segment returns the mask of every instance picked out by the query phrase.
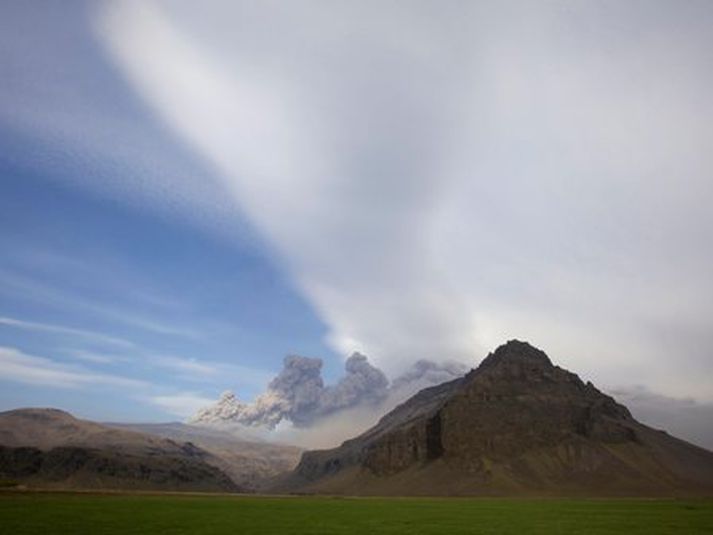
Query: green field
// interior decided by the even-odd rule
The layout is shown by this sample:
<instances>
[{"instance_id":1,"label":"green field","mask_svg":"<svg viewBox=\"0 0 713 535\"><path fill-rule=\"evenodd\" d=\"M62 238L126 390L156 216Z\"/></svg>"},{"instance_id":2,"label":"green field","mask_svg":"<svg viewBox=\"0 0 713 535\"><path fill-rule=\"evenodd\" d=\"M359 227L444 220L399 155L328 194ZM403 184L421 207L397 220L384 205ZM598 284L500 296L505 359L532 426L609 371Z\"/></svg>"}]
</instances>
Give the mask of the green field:
<instances>
[{"instance_id":1,"label":"green field","mask_svg":"<svg viewBox=\"0 0 713 535\"><path fill-rule=\"evenodd\" d=\"M548 534L686 534L713 533L713 500L636 500L504 499L411 499L285 497L287 498L178 495L19 493L0 493L0 533L16 535L31 534L100 534L196 534L367 534Z\"/></svg>"}]
</instances>

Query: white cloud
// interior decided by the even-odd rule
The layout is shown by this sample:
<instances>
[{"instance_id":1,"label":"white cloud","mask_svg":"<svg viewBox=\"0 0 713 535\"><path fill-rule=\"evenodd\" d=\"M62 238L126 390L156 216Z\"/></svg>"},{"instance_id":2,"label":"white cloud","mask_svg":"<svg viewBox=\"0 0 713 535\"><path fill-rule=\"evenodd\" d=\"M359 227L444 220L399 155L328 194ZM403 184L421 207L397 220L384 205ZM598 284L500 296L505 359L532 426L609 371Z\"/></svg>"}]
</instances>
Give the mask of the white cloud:
<instances>
[{"instance_id":1,"label":"white cloud","mask_svg":"<svg viewBox=\"0 0 713 535\"><path fill-rule=\"evenodd\" d=\"M222 3L197 11L192 2L141 2L103 3L97 19L97 34L135 89L182 139L214 165L246 213L284 258L296 281L330 328L330 341L342 351L360 349L390 372L417 358L458 358L471 361L508 337L526 338L550 352L555 360L604 384L625 373L664 393L710 398L711 357L704 349L713 345L711 265L713 183L710 179L713 119L708 99L712 42L704 23L711 9L703 4L680 11L668 3L563 6L557 3L388 4L318 3Z\"/></svg>"},{"instance_id":2,"label":"white cloud","mask_svg":"<svg viewBox=\"0 0 713 535\"><path fill-rule=\"evenodd\" d=\"M8 317L0 317L0 325L15 328L53 333L78 337L98 342L106 343L112 345L130 348L134 346L133 342L117 337L93 331L40 322L26 321Z\"/></svg>"},{"instance_id":3,"label":"white cloud","mask_svg":"<svg viewBox=\"0 0 713 535\"><path fill-rule=\"evenodd\" d=\"M72 358L83 361L95 364L110 364L121 360L125 360L125 358L114 355L110 355L103 353L98 353L82 350L70 350L68 352Z\"/></svg>"},{"instance_id":4,"label":"white cloud","mask_svg":"<svg viewBox=\"0 0 713 535\"><path fill-rule=\"evenodd\" d=\"M0 380L61 388L85 388L99 386L108 386L120 388L130 388L134 389L146 387L147 383L142 381L115 375L94 372L81 367L60 363L44 357L30 355L14 348L0 346Z\"/></svg>"}]
</instances>

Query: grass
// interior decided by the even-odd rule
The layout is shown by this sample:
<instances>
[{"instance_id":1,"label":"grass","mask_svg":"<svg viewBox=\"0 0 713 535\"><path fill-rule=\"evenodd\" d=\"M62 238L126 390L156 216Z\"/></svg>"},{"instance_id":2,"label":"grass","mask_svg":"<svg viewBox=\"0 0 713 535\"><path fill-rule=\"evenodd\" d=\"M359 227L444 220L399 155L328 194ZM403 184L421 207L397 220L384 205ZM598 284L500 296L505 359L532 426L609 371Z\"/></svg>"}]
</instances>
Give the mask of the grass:
<instances>
[{"instance_id":1,"label":"grass","mask_svg":"<svg viewBox=\"0 0 713 535\"><path fill-rule=\"evenodd\" d=\"M180 534L202 535L299 534L534 534L561 535L594 534L713 534L713 500L649 500L629 499L595 500L570 499L466 499L284 497L241 497L219 496L0 492L0 532L15 535L33 534L52 535L58 534L87 535L119 534L123 535Z\"/></svg>"}]
</instances>

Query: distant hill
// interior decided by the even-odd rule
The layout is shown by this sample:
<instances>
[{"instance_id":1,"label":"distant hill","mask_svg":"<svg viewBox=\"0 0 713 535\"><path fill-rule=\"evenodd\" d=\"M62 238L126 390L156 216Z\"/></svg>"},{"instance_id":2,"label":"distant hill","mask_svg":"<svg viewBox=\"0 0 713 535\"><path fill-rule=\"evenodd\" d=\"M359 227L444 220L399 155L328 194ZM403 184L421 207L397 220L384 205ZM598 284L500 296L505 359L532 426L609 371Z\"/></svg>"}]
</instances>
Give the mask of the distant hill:
<instances>
[{"instance_id":1,"label":"distant hill","mask_svg":"<svg viewBox=\"0 0 713 535\"><path fill-rule=\"evenodd\" d=\"M75 418L71 414L55 409L33 409L14 410L0 413L0 478L16 480L31 486L61 488L215 491L232 492L244 490L216 465L220 462L210 453L189 442L181 442L127 430L122 430Z\"/></svg>"},{"instance_id":2,"label":"distant hill","mask_svg":"<svg viewBox=\"0 0 713 535\"><path fill-rule=\"evenodd\" d=\"M684 493L713 494L713 453L636 422L627 409L573 373L553 365L545 353L524 342L510 341L486 357L478 367L459 379L425 389L383 417L375 427L333 449L306 452L294 472L279 481L272 490L285 492L389 495L657 495Z\"/></svg>"},{"instance_id":3,"label":"distant hill","mask_svg":"<svg viewBox=\"0 0 713 535\"><path fill-rule=\"evenodd\" d=\"M130 424L112 423L104 424L108 426L166 438L181 442L190 442L211 454L212 458L208 462L222 469L237 485L249 491L260 491L274 477L294 469L298 462L303 450L295 446L278 444L262 441L243 439L227 431L215 428L174 422L157 424Z\"/></svg>"}]
</instances>

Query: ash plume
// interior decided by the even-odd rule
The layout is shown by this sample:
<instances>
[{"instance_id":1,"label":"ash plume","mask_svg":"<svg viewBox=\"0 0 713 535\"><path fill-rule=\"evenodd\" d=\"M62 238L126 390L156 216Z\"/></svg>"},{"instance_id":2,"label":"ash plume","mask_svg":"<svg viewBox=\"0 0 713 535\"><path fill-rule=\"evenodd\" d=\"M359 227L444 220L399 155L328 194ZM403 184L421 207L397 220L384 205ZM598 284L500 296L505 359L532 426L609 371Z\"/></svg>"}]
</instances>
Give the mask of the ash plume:
<instances>
[{"instance_id":1,"label":"ash plume","mask_svg":"<svg viewBox=\"0 0 713 535\"><path fill-rule=\"evenodd\" d=\"M405 387L423 383L425 386L439 384L454 379L463 375L470 369L464 364L457 362L451 362L439 363L429 360L421 359L414 363L411 368L401 375L394 379L391 385L391 389L396 390Z\"/></svg>"},{"instance_id":2,"label":"ash plume","mask_svg":"<svg viewBox=\"0 0 713 535\"><path fill-rule=\"evenodd\" d=\"M360 407L372 408L376 411L381 409L389 399L402 396L404 391L412 391L458 377L465 373L466 366L456 363L442 364L426 360L419 360L410 369L390 383L385 374L369 362L366 356L356 352L345 361L345 374L335 385L325 386L321 373L323 363L321 359L293 355L285 357L282 370L269 384L265 392L256 397L252 403L241 402L233 392L226 391L216 403L200 410L190 421L194 423L206 423L210 424L231 423L273 429L284 419L297 427L309 427L316 421L344 410Z\"/></svg>"}]
</instances>

